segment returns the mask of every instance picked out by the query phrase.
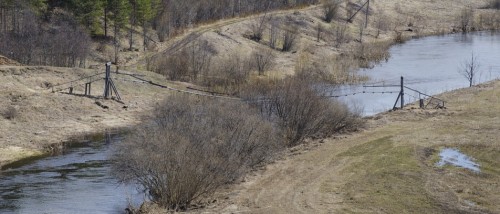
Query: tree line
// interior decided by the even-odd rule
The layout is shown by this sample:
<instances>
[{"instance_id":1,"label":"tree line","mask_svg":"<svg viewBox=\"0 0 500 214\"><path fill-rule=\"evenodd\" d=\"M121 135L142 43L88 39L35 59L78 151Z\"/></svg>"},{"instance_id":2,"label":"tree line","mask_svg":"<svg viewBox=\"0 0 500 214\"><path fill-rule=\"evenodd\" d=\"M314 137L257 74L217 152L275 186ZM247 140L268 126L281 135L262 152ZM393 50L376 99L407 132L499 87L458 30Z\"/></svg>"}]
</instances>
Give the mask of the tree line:
<instances>
[{"instance_id":1,"label":"tree line","mask_svg":"<svg viewBox=\"0 0 500 214\"><path fill-rule=\"evenodd\" d=\"M112 39L115 47L115 61L118 61L119 41L126 36L129 42L129 50L134 49L134 43L137 39L137 32L142 32L142 42L145 50L151 38L148 34L148 29L157 33L157 39L161 42L191 26L230 17L241 16L274 10L305 6L318 3L319 0L210 0L203 1L195 0L1 0L0 5L0 37L2 41L0 53L26 64L65 66L81 66L85 64L85 60L89 53L90 38L99 38Z\"/></svg>"}]
</instances>

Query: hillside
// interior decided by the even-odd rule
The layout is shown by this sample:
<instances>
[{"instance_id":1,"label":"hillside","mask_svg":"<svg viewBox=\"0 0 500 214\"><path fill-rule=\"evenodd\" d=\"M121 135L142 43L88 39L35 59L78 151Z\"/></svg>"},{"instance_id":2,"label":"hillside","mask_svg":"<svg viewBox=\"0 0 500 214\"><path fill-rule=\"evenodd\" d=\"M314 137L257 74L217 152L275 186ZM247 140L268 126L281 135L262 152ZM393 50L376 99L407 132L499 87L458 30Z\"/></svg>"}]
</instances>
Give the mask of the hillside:
<instances>
[{"instance_id":1,"label":"hillside","mask_svg":"<svg viewBox=\"0 0 500 214\"><path fill-rule=\"evenodd\" d=\"M255 50L262 52L273 50L275 66L269 69L262 78L280 78L287 75L292 75L302 66L310 67L317 72L322 72L332 75L330 80L337 82L347 82L358 81L358 77L350 80L349 77L356 76L356 70L361 67L370 67L370 64L387 59L389 56L387 51L390 45L409 39L429 35L436 35L461 31L460 26L460 15L463 10L468 7L474 8L475 20L473 26L475 30L494 28L493 23L497 23L493 17L494 10L477 8L485 7L488 1L411 1L377 0L370 5L370 14L368 28L362 30L360 38L360 27L364 22L364 12L357 13L352 22L346 22L349 13L361 6L361 4L341 4L336 17L330 24L324 21L324 9L322 5L317 5L303 8L269 12L264 14L226 19L188 29L181 35L174 37L163 43L155 43L155 50L138 57L127 57L127 54L138 56L136 52L124 52L125 64L132 68L156 70L160 72L169 72L167 67L156 64L164 59L178 54L188 57L182 50L189 49L195 42L206 42L211 46L215 64L230 57L238 56L244 59L253 60L251 55ZM280 37L277 41L279 45L274 50L269 47L271 29L275 24L278 31L285 31L290 28L297 29L295 44L290 51L280 51ZM264 20L263 35L262 40L256 41L248 38L253 34L252 26ZM479 21L485 19L489 16L493 22ZM318 26L321 26L320 33L318 41Z\"/></svg>"}]
</instances>

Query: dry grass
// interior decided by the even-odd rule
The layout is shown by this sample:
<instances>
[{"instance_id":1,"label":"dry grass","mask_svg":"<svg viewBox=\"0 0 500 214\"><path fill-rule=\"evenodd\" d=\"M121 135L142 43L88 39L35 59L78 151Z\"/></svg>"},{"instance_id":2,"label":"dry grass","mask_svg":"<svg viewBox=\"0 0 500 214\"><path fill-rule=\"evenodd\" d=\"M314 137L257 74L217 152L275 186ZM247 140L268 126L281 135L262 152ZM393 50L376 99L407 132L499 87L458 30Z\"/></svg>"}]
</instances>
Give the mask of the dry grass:
<instances>
[{"instance_id":1,"label":"dry grass","mask_svg":"<svg viewBox=\"0 0 500 214\"><path fill-rule=\"evenodd\" d=\"M0 119L0 165L7 163L26 156L30 156L32 151L38 152L46 150L50 145L60 143L67 140L73 136L90 132L103 132L109 128L117 128L131 125L139 122L139 115L151 109L152 105L162 99L169 92L163 89L136 82L116 80L115 83L125 103L121 104L111 100L98 100L110 108L104 109L95 104L96 99L59 93L52 93L49 86L54 85L104 71L102 67L98 70L46 67L0 66L0 98L4 101L0 102L0 111L3 115ZM147 75L143 78L167 85L163 76L149 72L135 71L139 74ZM92 84L92 96L102 96L103 80ZM74 92L80 94L84 93L84 86L75 86ZM11 154L10 147L18 147L22 148L19 153ZM133 78L125 76L114 76L121 79L134 80ZM15 117L7 120L4 110L11 116L15 113ZM177 84L177 88L184 88Z\"/></svg>"}]
</instances>

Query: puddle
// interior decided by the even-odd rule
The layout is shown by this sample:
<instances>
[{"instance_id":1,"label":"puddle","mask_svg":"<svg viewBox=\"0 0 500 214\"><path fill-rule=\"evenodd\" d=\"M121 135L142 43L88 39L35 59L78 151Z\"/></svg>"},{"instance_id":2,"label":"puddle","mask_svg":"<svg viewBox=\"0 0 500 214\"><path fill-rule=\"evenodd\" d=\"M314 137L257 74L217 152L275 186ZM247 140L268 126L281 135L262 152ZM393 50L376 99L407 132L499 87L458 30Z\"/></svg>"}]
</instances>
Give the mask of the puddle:
<instances>
[{"instance_id":1,"label":"puddle","mask_svg":"<svg viewBox=\"0 0 500 214\"><path fill-rule=\"evenodd\" d=\"M443 166L447 164L464 168L471 170L475 172L480 172L479 164L475 163L471 158L457 150L457 149L446 148L442 150L441 151L439 155L440 156L440 160L437 164L437 166Z\"/></svg>"}]
</instances>

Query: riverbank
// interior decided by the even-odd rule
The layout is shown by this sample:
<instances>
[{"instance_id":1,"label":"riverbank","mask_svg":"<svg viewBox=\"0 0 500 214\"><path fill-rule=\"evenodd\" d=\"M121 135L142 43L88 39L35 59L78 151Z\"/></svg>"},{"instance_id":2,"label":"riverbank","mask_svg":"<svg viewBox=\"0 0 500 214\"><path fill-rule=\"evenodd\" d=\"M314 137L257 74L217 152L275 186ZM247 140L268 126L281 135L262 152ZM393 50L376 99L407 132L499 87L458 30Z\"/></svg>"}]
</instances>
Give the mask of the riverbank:
<instances>
[{"instance_id":1,"label":"riverbank","mask_svg":"<svg viewBox=\"0 0 500 214\"><path fill-rule=\"evenodd\" d=\"M447 92L436 96L447 101L447 109L420 110L416 105L407 106L404 110L382 113L367 119L367 129L356 133L315 141L300 149L294 148L286 157L255 172L245 178L242 183L237 184L223 192L216 203L208 203L204 209L191 211L195 213L322 213L328 211L337 213L371 213L375 212L392 213L410 212L421 213L500 213L499 199L500 185L500 133L496 130L500 130L500 81L496 80L476 86ZM451 148L457 149L467 155L480 166L480 173L466 169L448 165L438 166L440 149Z\"/></svg>"},{"instance_id":2,"label":"riverbank","mask_svg":"<svg viewBox=\"0 0 500 214\"><path fill-rule=\"evenodd\" d=\"M83 96L85 89L86 80L60 86L58 84L103 72L104 67L96 69L63 68L36 66L0 66L0 97L1 101L0 106L0 166L28 157L59 151L64 142L76 140L82 136L130 127L140 122L142 116L146 114L153 106L171 92L165 89L146 83L127 75L112 74L116 86L124 103L101 99L104 81L100 80L92 84L91 97ZM165 81L163 76L151 72L141 71L133 71L133 73L144 79L185 90L185 85ZM70 85L74 87L73 94L68 94ZM52 85L56 90L65 89L59 92L52 93Z\"/></svg>"}]
</instances>

